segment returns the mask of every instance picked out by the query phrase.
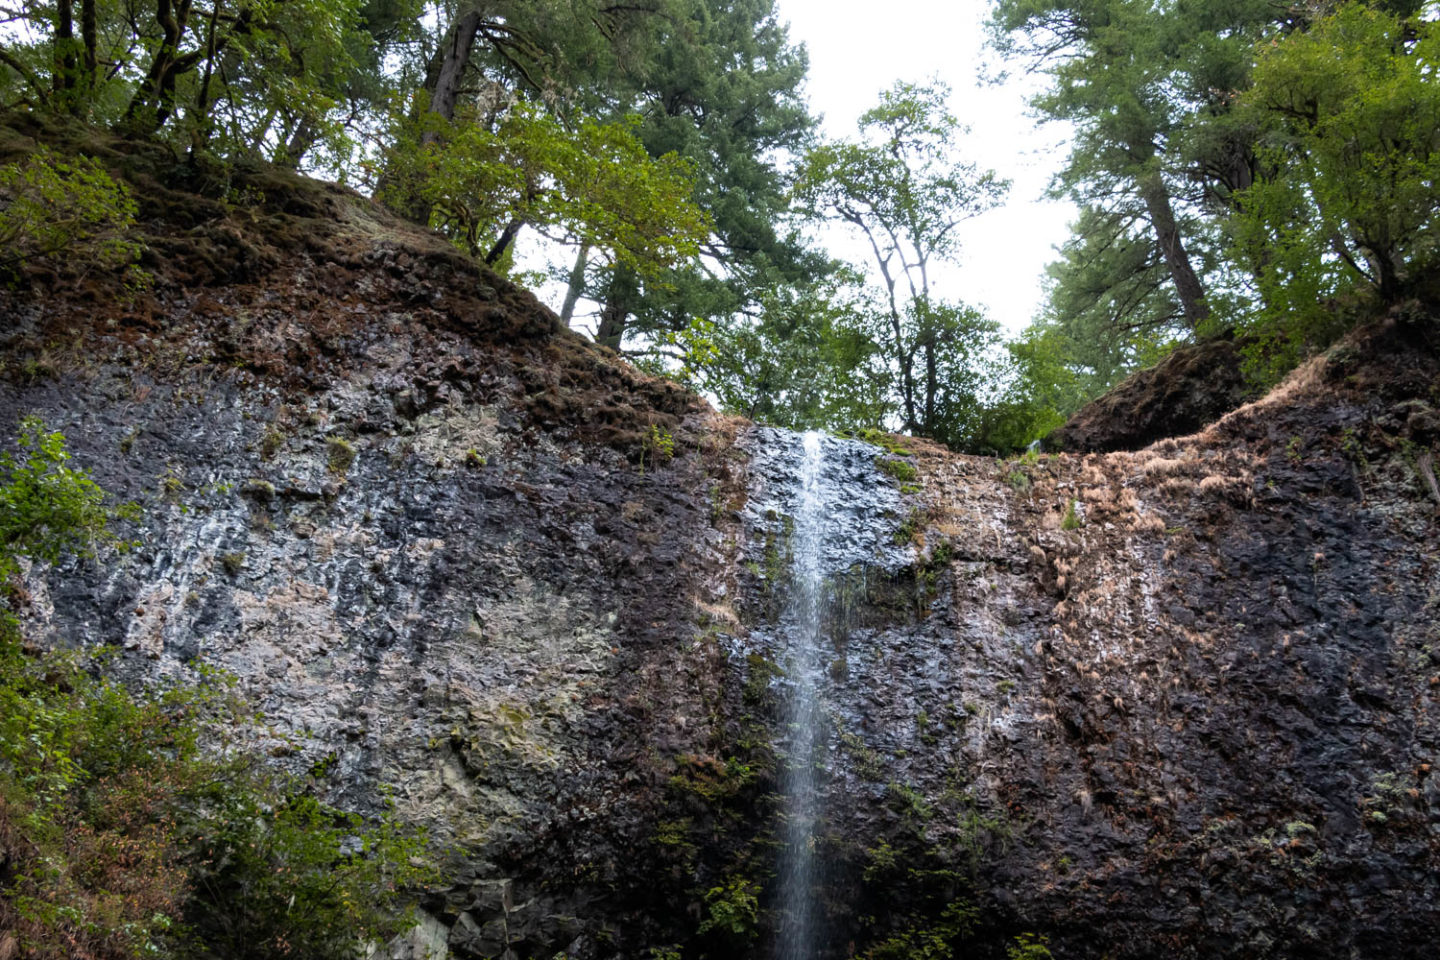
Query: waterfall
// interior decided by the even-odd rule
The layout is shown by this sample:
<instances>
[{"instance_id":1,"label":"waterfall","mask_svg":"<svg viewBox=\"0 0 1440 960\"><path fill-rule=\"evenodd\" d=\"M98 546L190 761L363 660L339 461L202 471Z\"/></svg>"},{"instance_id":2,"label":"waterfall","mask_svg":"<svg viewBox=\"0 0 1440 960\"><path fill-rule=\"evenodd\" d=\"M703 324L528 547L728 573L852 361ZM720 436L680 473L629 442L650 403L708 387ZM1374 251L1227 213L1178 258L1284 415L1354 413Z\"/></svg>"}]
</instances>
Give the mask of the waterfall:
<instances>
[{"instance_id":1,"label":"waterfall","mask_svg":"<svg viewBox=\"0 0 1440 960\"><path fill-rule=\"evenodd\" d=\"M800 435L776 428L756 427L747 442L751 450L751 496L745 510L750 535L747 550L757 575L779 592L774 621L758 623L738 654L759 653L785 669L778 744L782 757L779 775L782 799L778 837L781 844L773 893L776 927L775 960L816 960L837 955L821 908L826 877L823 836L827 828L826 793L831 772L845 760L829 737L834 722L855 726L861 719L838 710L830 692L847 682L844 668L833 670L837 638L828 632L844 609L831 609L829 596L837 579L857 583L871 571L897 572L912 562L907 549L894 543L893 531L904 508L895 481L875 467L883 452L867 443L810 432ZM783 579L775 571L782 556L787 562Z\"/></svg>"},{"instance_id":2,"label":"waterfall","mask_svg":"<svg viewBox=\"0 0 1440 960\"><path fill-rule=\"evenodd\" d=\"M825 740L824 713L817 694L822 671L823 564L827 507L822 480L824 457L821 433L805 432L792 540L792 566L786 616L789 629L788 669L793 682L787 717L790 747L782 776L785 824L778 900L781 914L777 960L811 960L815 938L816 828L821 810L816 781L816 764L824 755Z\"/></svg>"}]
</instances>

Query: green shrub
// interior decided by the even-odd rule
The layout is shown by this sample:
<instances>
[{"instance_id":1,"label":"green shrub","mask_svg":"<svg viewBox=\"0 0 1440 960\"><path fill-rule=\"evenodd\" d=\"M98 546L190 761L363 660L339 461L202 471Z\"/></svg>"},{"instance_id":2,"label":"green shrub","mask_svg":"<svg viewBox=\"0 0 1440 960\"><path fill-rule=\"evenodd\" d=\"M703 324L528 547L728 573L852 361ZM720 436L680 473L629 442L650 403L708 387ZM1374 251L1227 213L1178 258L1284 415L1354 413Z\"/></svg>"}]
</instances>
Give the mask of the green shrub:
<instances>
[{"instance_id":1,"label":"green shrub","mask_svg":"<svg viewBox=\"0 0 1440 960\"><path fill-rule=\"evenodd\" d=\"M327 465L330 472L339 476L346 475L357 457L357 453L354 445L342 438L332 437L326 440L327 456Z\"/></svg>"},{"instance_id":2,"label":"green shrub","mask_svg":"<svg viewBox=\"0 0 1440 960\"><path fill-rule=\"evenodd\" d=\"M118 183L95 161L81 156L66 160L41 146L24 160L0 166L0 251L0 269L12 269L30 260L54 258L63 252L72 263L82 259L112 269L135 265L142 245L127 237L135 222L138 207L123 184Z\"/></svg>"},{"instance_id":3,"label":"green shrub","mask_svg":"<svg viewBox=\"0 0 1440 960\"><path fill-rule=\"evenodd\" d=\"M0 596L0 846L5 858L0 880L0 952L36 960L82 957L106 960L213 955L254 958L353 958L357 941L387 937L407 922L398 900L405 889L428 881L422 837L404 830L390 816L373 825L323 804L311 779L293 779L234 749L225 736L251 719L233 692L233 681L201 666L195 682L159 684L135 690L103 677L94 656L38 649L25 643L13 608L21 557L54 561L66 552L93 553L97 544L116 541L106 522L116 514L87 473L68 467L63 438L32 419L22 423L17 453L0 455L0 574L7 589Z\"/></svg>"},{"instance_id":4,"label":"green shrub","mask_svg":"<svg viewBox=\"0 0 1440 960\"><path fill-rule=\"evenodd\" d=\"M1052 954L1048 947L1048 938L1027 933L1014 937L1015 943L1007 948L1007 960L1051 960Z\"/></svg>"},{"instance_id":5,"label":"green shrub","mask_svg":"<svg viewBox=\"0 0 1440 960\"><path fill-rule=\"evenodd\" d=\"M721 933L733 940L750 941L758 934L758 886L745 878L734 878L722 886L712 888L705 894L706 918L699 926L698 932L704 934L713 931Z\"/></svg>"}]
</instances>

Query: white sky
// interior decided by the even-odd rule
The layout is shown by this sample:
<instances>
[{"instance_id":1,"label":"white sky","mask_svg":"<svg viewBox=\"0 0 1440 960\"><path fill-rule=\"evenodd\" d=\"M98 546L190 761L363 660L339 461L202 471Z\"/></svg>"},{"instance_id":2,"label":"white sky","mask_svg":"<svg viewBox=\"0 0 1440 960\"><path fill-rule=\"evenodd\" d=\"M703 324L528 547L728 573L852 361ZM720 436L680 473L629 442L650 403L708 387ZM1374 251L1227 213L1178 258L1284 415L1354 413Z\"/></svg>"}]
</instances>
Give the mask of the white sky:
<instances>
[{"instance_id":1,"label":"white sky","mask_svg":"<svg viewBox=\"0 0 1440 960\"><path fill-rule=\"evenodd\" d=\"M985 49L983 25L991 4L986 0L777 0L779 16L790 23L792 42L804 42L811 58L807 91L812 111L824 115L824 132L831 137L854 137L858 116L876 103L880 92L898 80L921 82L936 76L953 87L952 112L973 131L961 148L965 158L1013 180L1008 202L964 225L958 266L938 273L934 285L937 296L981 307L1012 335L1030 322L1042 301L1043 266L1056 257L1054 248L1067 238L1075 210L1072 205L1039 199L1065 154L1064 130L1053 124L1038 129L1025 104L1026 88L1034 88L1034 81L1017 75L1001 86L979 84L982 63L995 73L996 55ZM834 255L857 258L865 251L828 232L823 239Z\"/></svg>"}]
</instances>

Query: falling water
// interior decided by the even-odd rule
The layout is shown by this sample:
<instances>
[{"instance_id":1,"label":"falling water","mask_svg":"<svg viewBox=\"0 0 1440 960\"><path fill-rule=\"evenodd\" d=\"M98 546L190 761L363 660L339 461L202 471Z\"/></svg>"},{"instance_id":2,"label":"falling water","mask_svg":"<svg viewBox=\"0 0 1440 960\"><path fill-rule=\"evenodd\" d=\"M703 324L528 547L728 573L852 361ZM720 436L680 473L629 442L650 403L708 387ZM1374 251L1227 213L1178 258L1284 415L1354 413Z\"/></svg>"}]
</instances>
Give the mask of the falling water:
<instances>
[{"instance_id":1,"label":"falling water","mask_svg":"<svg viewBox=\"0 0 1440 960\"><path fill-rule=\"evenodd\" d=\"M747 549L759 576L762 558L766 577L781 543L788 547L788 586L776 621L758 625L746 640L757 647L737 646L738 654L760 653L785 667L784 724L780 739L785 758L780 773L783 802L780 830L782 843L774 892L777 926L775 960L811 960L838 955L829 941L821 891L826 883L823 837L827 818L824 799L830 773L845 761L828 734L837 720L853 726L861 719L840 713L829 692L848 682L845 669L832 670L836 638L829 632L845 609L829 607L832 584L840 578L853 585L869 571L896 576L913 562L908 549L894 543L894 530L904 507L896 482L875 467L883 451L860 441L758 427L751 433L751 494L745 509L751 536Z\"/></svg>"},{"instance_id":2,"label":"falling water","mask_svg":"<svg viewBox=\"0 0 1440 960\"><path fill-rule=\"evenodd\" d=\"M825 732L817 691L822 671L821 631L823 561L827 510L822 483L823 454L821 434L813 431L804 434L798 506L794 514L792 576L786 612L789 668L793 686L787 718L790 744L782 780L785 806L785 826L779 891L780 923L777 960L811 960L815 936L816 828L820 812L816 776L817 751L823 753Z\"/></svg>"}]
</instances>

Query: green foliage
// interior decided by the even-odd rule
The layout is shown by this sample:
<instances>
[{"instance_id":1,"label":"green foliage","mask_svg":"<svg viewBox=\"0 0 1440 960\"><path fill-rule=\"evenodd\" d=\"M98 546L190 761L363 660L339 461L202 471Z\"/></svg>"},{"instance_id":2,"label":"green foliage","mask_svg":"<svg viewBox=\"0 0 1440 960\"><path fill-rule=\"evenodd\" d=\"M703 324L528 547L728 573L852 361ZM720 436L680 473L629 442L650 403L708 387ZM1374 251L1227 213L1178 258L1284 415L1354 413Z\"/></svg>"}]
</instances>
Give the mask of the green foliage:
<instances>
[{"instance_id":1,"label":"green foliage","mask_svg":"<svg viewBox=\"0 0 1440 960\"><path fill-rule=\"evenodd\" d=\"M583 295L600 303L596 339L609 346L647 356L655 339L686 331L695 320L738 334L758 313L775 311L765 300L781 291L806 289L830 269L826 259L810 251L795 225L787 194L786 158L801 153L814 125L801 92L807 64L804 49L790 42L773 0L668 0L662 16L652 18L649 45L636 50L628 69L611 75L617 82L608 109L637 114L643 119L637 133L652 157L675 153L694 164L694 202L709 213L714 229L704 248L705 261L690 260L651 282L585 256L568 277L567 297ZM728 405L743 410L749 405L736 401Z\"/></svg>"},{"instance_id":2,"label":"green foliage","mask_svg":"<svg viewBox=\"0 0 1440 960\"><path fill-rule=\"evenodd\" d=\"M427 882L421 839L387 817L374 827L325 805L314 795L314 784L275 773L235 750L226 736L249 719L227 678L200 665L192 682L169 681L133 690L98 673L97 658L29 647L11 610L0 611L0 847L7 853L0 891L0 923L26 957L110 960L160 956L335 957L351 957L357 940L391 934L405 921L397 902L402 888ZM69 467L63 438L31 418L22 424L18 452L0 459L0 573L13 580L22 557L53 562L65 552L91 552L98 543L113 541L103 494L85 472Z\"/></svg>"},{"instance_id":3,"label":"green foliage","mask_svg":"<svg viewBox=\"0 0 1440 960\"><path fill-rule=\"evenodd\" d=\"M214 805L195 840L200 861L191 868L192 893L185 906L185 916L200 941L223 955L268 958L293 957L353 957L356 943L391 936L408 917L394 908L399 893L431 879L431 870L423 866L424 840L388 815L374 825L323 803L304 786L254 772L238 789L219 790L209 798Z\"/></svg>"},{"instance_id":4,"label":"green foliage","mask_svg":"<svg viewBox=\"0 0 1440 960\"><path fill-rule=\"evenodd\" d=\"M431 222L461 248L493 265L505 267L517 231L527 226L552 239L604 251L611 261L649 278L696 255L711 226L709 216L693 203L694 164L672 153L652 159L637 136L638 117L611 124L584 117L571 129L539 108L519 103L492 126L471 117L448 125L432 114L401 128L391 153L391 176L384 199L393 205L412 206L417 202L432 210ZM444 135L426 138L439 125Z\"/></svg>"},{"instance_id":5,"label":"green foliage","mask_svg":"<svg viewBox=\"0 0 1440 960\"><path fill-rule=\"evenodd\" d=\"M1008 960L1051 960L1052 954L1048 947L1048 938L1028 933L1024 933L1014 938L1015 942L1007 948L1006 956Z\"/></svg>"},{"instance_id":6,"label":"green foliage","mask_svg":"<svg viewBox=\"0 0 1440 960\"><path fill-rule=\"evenodd\" d=\"M856 438L879 447L892 455L904 457L912 456L912 450L894 435L878 429L864 429L856 433Z\"/></svg>"},{"instance_id":7,"label":"green foliage","mask_svg":"<svg viewBox=\"0 0 1440 960\"><path fill-rule=\"evenodd\" d=\"M643 436L640 451L639 470L643 474L645 470L645 465L647 458L653 467L668 461L674 457L676 442L674 436L667 430L656 424L651 424Z\"/></svg>"},{"instance_id":8,"label":"green foliage","mask_svg":"<svg viewBox=\"0 0 1440 960\"><path fill-rule=\"evenodd\" d=\"M907 461L880 457L875 462L877 469L903 483L910 483L917 479L918 471L916 467Z\"/></svg>"},{"instance_id":9,"label":"green foliage","mask_svg":"<svg viewBox=\"0 0 1440 960\"><path fill-rule=\"evenodd\" d=\"M957 254L956 226L997 204L1009 183L958 158L952 145L965 131L948 109L949 88L939 83L920 85L898 83L860 118L858 139L817 145L803 158L794 189L799 204L813 216L835 220L859 234L873 254L870 266L878 282L878 309L872 325L892 373L896 405L905 428L961 448L973 442L972 418L982 405L980 397L993 378L986 364L986 353L996 346L996 326L970 307L942 302L931 295L929 267Z\"/></svg>"},{"instance_id":10,"label":"green foliage","mask_svg":"<svg viewBox=\"0 0 1440 960\"><path fill-rule=\"evenodd\" d=\"M859 955L872 960L937 960L962 954L966 939L973 934L980 914L972 904L978 867L990 842L1007 840L1010 830L1000 818L981 814L970 796L953 787L937 797L926 798L905 784L891 783L886 791L886 805L893 819L887 837L869 851L863 877L867 890L876 892L877 912L867 923L872 929L872 945Z\"/></svg>"},{"instance_id":11,"label":"green foliage","mask_svg":"<svg viewBox=\"0 0 1440 960\"><path fill-rule=\"evenodd\" d=\"M766 423L793 429L821 428L837 431L877 428L892 409L888 396L893 381L877 342L874 319L862 301L846 288L844 274L820 282L795 286L779 285L758 294L758 317L742 313L720 318L694 317L684 328L659 334L648 355L636 356L639 364L657 373L667 373L716 398L723 409Z\"/></svg>"},{"instance_id":12,"label":"green foliage","mask_svg":"<svg viewBox=\"0 0 1440 960\"><path fill-rule=\"evenodd\" d=\"M947 905L936 922L922 925L917 924L875 945L861 955L864 960L949 960L956 955L956 945L972 932L979 917L979 911L967 901L957 900Z\"/></svg>"},{"instance_id":13,"label":"green foliage","mask_svg":"<svg viewBox=\"0 0 1440 960\"><path fill-rule=\"evenodd\" d=\"M1237 258L1255 273L1263 308L1250 324L1281 365L1329 344L1343 329L1343 321L1324 301L1357 288L1370 291L1385 303L1395 302L1440 265L1440 145L1433 132L1440 127L1440 29L1433 23L1408 20L1352 2L1310 26L1260 48L1253 87L1239 101L1261 133L1262 176L1240 195L1241 211L1234 221Z\"/></svg>"},{"instance_id":14,"label":"green foliage","mask_svg":"<svg viewBox=\"0 0 1440 960\"><path fill-rule=\"evenodd\" d=\"M0 452L0 584L8 583L18 570L18 558L22 556L52 564L67 552L91 557L97 544L117 542L107 527L113 517L130 514L134 508L113 509L105 506L105 494L85 471L68 466L70 457L60 432L48 432L37 417L28 417L21 422L15 452Z\"/></svg>"},{"instance_id":15,"label":"green foliage","mask_svg":"<svg viewBox=\"0 0 1440 960\"><path fill-rule=\"evenodd\" d=\"M1168 271L1145 222L1133 216L1088 205L1073 226L1073 237L1060 248L1061 258L1047 267L1048 303L1024 342L1031 351L1047 345L1064 369L1052 371L1047 382L1062 390L1069 384L1072 397L1058 405L1068 413L1136 370L1153 364L1177 344L1187 342L1194 336L1184 323L1171 288Z\"/></svg>"},{"instance_id":16,"label":"green foliage","mask_svg":"<svg viewBox=\"0 0 1440 960\"><path fill-rule=\"evenodd\" d=\"M98 162L86 157L62 158L44 146L38 146L26 159L0 166L0 251L0 269L13 268L28 261L53 259L63 254L72 262L90 262L108 270L134 266L143 248L128 236L135 223L137 205L124 185L116 182Z\"/></svg>"},{"instance_id":17,"label":"green foliage","mask_svg":"<svg viewBox=\"0 0 1440 960\"><path fill-rule=\"evenodd\" d=\"M357 452L353 444L341 437L331 437L326 440L327 467L330 472L342 477L347 474L357 458Z\"/></svg>"},{"instance_id":18,"label":"green foliage","mask_svg":"<svg viewBox=\"0 0 1440 960\"><path fill-rule=\"evenodd\" d=\"M1061 522L1061 529L1068 532L1076 530L1083 526L1077 510L1077 501L1072 498L1069 501Z\"/></svg>"},{"instance_id":19,"label":"green foliage","mask_svg":"<svg viewBox=\"0 0 1440 960\"><path fill-rule=\"evenodd\" d=\"M749 880L742 877L729 879L724 885L710 888L704 895L706 916L697 929L701 935L714 931L734 943L745 943L754 939L758 933L759 894L761 889Z\"/></svg>"}]
</instances>

